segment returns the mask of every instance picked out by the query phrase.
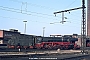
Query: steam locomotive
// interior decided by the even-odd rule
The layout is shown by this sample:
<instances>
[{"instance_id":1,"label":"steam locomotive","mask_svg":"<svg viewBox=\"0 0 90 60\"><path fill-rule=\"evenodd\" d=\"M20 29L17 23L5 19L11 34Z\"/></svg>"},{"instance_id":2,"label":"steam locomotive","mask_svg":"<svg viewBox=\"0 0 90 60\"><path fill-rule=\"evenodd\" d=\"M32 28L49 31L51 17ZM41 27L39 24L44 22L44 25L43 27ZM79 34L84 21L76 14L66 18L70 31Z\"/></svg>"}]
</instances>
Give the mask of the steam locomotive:
<instances>
[{"instance_id":1,"label":"steam locomotive","mask_svg":"<svg viewBox=\"0 0 90 60\"><path fill-rule=\"evenodd\" d=\"M7 44L3 46L3 47L7 45L8 46L4 48L16 49L20 49L18 48L23 49L23 48L26 49L81 49L79 48L81 47L74 42L78 41L78 38L72 37L68 36L70 37L65 36L59 37L45 37L39 36L36 36L32 37L28 39L27 38L27 42L22 40L18 40L20 41L15 43L14 41L15 44L10 45L12 44ZM16 41L18 41L17 39ZM29 41L29 39L30 39L30 40ZM23 43L25 44L22 44ZM29 45L26 45L27 44ZM1 46L0 45L0 47L1 47Z\"/></svg>"},{"instance_id":2,"label":"steam locomotive","mask_svg":"<svg viewBox=\"0 0 90 60\"><path fill-rule=\"evenodd\" d=\"M78 38L68 37L62 36L64 37L43 37L39 38L41 37L37 38L37 43L34 44L33 48L40 49L81 49L79 48L81 47L74 42L78 41Z\"/></svg>"}]
</instances>

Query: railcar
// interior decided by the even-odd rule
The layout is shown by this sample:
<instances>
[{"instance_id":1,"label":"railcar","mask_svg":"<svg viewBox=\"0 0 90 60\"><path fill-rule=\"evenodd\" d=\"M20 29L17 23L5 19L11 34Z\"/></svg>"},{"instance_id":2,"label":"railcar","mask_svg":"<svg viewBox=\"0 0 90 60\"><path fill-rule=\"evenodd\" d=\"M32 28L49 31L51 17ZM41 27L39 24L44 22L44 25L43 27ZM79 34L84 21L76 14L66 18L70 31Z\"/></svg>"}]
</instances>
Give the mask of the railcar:
<instances>
[{"instance_id":1,"label":"railcar","mask_svg":"<svg viewBox=\"0 0 90 60\"><path fill-rule=\"evenodd\" d=\"M87 38L86 41L86 47L90 47L90 38Z\"/></svg>"}]
</instances>

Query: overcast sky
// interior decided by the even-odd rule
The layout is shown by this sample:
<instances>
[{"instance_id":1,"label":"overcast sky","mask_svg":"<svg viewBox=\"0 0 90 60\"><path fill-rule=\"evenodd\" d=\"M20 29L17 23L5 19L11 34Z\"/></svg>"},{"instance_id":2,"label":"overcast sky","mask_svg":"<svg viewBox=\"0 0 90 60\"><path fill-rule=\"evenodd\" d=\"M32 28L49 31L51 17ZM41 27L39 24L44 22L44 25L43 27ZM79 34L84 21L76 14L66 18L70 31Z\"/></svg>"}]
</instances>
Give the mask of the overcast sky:
<instances>
[{"instance_id":1,"label":"overcast sky","mask_svg":"<svg viewBox=\"0 0 90 60\"><path fill-rule=\"evenodd\" d=\"M64 17L66 17L68 18L63 20L68 21L63 24L59 23L49 24L54 22L58 22L62 21L62 14L60 13L56 15L56 18L55 15L52 13L68 9L77 8L82 6L82 0L0 0L0 29L2 30L17 29L20 31L18 32L24 33L25 25L23 21L25 20L27 21L26 26L26 34L30 34L42 36L43 34L43 27L45 27L45 30L44 35L46 36L50 36L52 34L58 34L63 35L76 33L74 34L80 34L81 32L81 27L82 13L82 9L72 11L64 13Z\"/></svg>"}]
</instances>

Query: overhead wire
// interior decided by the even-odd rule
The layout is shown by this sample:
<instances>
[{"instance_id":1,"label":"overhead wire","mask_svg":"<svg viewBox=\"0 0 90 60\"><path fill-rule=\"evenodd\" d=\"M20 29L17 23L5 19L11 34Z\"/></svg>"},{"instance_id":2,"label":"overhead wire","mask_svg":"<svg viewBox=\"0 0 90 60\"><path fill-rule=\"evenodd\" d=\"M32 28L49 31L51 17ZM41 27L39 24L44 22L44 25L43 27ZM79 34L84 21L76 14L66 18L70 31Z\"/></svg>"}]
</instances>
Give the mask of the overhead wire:
<instances>
[{"instance_id":1,"label":"overhead wire","mask_svg":"<svg viewBox=\"0 0 90 60\"><path fill-rule=\"evenodd\" d=\"M34 4L25 2L18 0L8 0L11 1L20 3L24 3L27 4L25 3L30 4L40 6L45 7L45 6ZM29 12L39 14L50 16L51 16L53 15L44 14L35 12L27 11ZM71 4L66 7L68 7L72 5L72 4L76 2L76 0L74 0ZM23 9L23 11L24 11L24 10Z\"/></svg>"},{"instance_id":2,"label":"overhead wire","mask_svg":"<svg viewBox=\"0 0 90 60\"><path fill-rule=\"evenodd\" d=\"M71 4L66 7L67 9L69 7L77 1L78 0L74 0ZM75 16L73 17L79 17L77 15L73 14L70 13L70 15L74 16L73 15ZM74 19L75 21L79 19L74 18ZM71 19L71 18L67 18L70 19ZM81 20L81 19L80 18L80 20ZM75 22L74 21L74 23L75 23ZM73 18L72 18L72 19L73 19Z\"/></svg>"},{"instance_id":3,"label":"overhead wire","mask_svg":"<svg viewBox=\"0 0 90 60\"><path fill-rule=\"evenodd\" d=\"M73 4L78 0L74 0L72 3L66 7L67 8L71 6L72 6L72 4ZM77 17L78 16L70 13L68 14L73 15ZM79 12L79 14L80 14L80 13Z\"/></svg>"},{"instance_id":4,"label":"overhead wire","mask_svg":"<svg viewBox=\"0 0 90 60\"><path fill-rule=\"evenodd\" d=\"M11 1L19 3L27 3L28 5L38 7L50 10L57 10L54 8L48 7L36 4L30 3L24 1L16 0L8 0Z\"/></svg>"},{"instance_id":5,"label":"overhead wire","mask_svg":"<svg viewBox=\"0 0 90 60\"><path fill-rule=\"evenodd\" d=\"M49 16L52 16L53 18L53 15L44 14L35 12L27 11L28 12L38 14ZM11 0L9 1L13 1L21 3L23 2L21 1L16 0L18 1L15 0ZM21 11L20 9L9 8L9 9L20 10ZM55 20L59 20L57 19L52 19ZM43 16L39 16L37 17L41 17ZM61 18L63 17L59 17L57 18ZM23 11L25 11L25 10L21 10ZM74 3L76 0L73 2ZM25 1L24 3L26 3ZM24 14L26 14L25 12ZM29 15L31 15L30 13ZM71 4L70 3L70 5L71 5ZM5 6L5 8L6 8L6 7ZM28 14L27 13L27 15L28 15ZM47 18L48 18L48 17L47 16ZM51 18L50 17L50 19L51 19Z\"/></svg>"},{"instance_id":6,"label":"overhead wire","mask_svg":"<svg viewBox=\"0 0 90 60\"><path fill-rule=\"evenodd\" d=\"M24 11L24 12L28 12L38 14L49 16L52 16L53 18L53 15L46 14L34 12L29 11L21 10L23 11L21 13ZM21 11L20 9L11 8L2 6L0 6L0 7L5 8L16 10L17 10Z\"/></svg>"},{"instance_id":7,"label":"overhead wire","mask_svg":"<svg viewBox=\"0 0 90 60\"><path fill-rule=\"evenodd\" d=\"M25 2L17 0L9 0L15 2L27 4L26 3L29 5L30 4L30 5L40 7L41 6L42 8L46 6L44 6L35 4ZM34 13L44 15L51 16L53 15L44 14L35 12L31 12ZM74 0L73 2L69 4L66 8L70 6L78 0ZM59 17L57 18L61 18L63 17ZM30 12L32 11L27 11ZM51 8L50 10L52 10ZM47 7L47 9L48 9L48 8ZM55 9L55 8L54 7L54 9ZM57 16L56 15L56 17L57 17Z\"/></svg>"},{"instance_id":8,"label":"overhead wire","mask_svg":"<svg viewBox=\"0 0 90 60\"><path fill-rule=\"evenodd\" d=\"M0 17L5 18L14 19L23 20L25 19L15 18L8 17L2 16L0 16ZM40 23L49 24L49 23L42 22L36 21L32 21L30 20L28 21ZM68 25L69 29L70 27L73 28L71 27L78 28L80 27L78 26L76 26ZM61 25L64 26L66 27L66 25ZM50 23L50 25L51 25L51 24Z\"/></svg>"},{"instance_id":9,"label":"overhead wire","mask_svg":"<svg viewBox=\"0 0 90 60\"><path fill-rule=\"evenodd\" d=\"M32 14L30 14L26 12L22 12L18 9L11 8L7 7L0 6L1 8L0 9L3 10L14 12L24 14L34 16L45 18L48 19L57 20L59 19L54 19L49 17L45 17ZM9 10L12 9L14 10ZM5 9L6 8L8 9ZM19 11L16 11L17 10ZM29 12L29 11L28 10L28 12Z\"/></svg>"},{"instance_id":10,"label":"overhead wire","mask_svg":"<svg viewBox=\"0 0 90 60\"><path fill-rule=\"evenodd\" d=\"M35 12L27 11L29 12L39 14L43 15L52 16L53 18L53 15L44 14ZM17 0L9 0L11 1L20 3L27 3L22 1ZM42 8L46 6L44 6L38 5L36 4L28 3L26 4L30 4L34 6L36 5L37 7L40 7L41 6ZM78 0L74 0L73 2L69 4L66 8L70 7L70 6L76 2ZM59 17L57 18L61 18L63 17ZM54 7L54 9L55 9L55 8ZM56 15L56 17L57 17L57 16Z\"/></svg>"},{"instance_id":11,"label":"overhead wire","mask_svg":"<svg viewBox=\"0 0 90 60\"><path fill-rule=\"evenodd\" d=\"M78 0L74 0L74 1L70 3L66 8L65 6L65 9L69 7L77 1Z\"/></svg>"},{"instance_id":12,"label":"overhead wire","mask_svg":"<svg viewBox=\"0 0 90 60\"><path fill-rule=\"evenodd\" d=\"M71 4L66 7L67 9L69 7L77 1L78 0L74 0ZM70 15L71 15L75 17L79 17L77 15L73 14L70 13ZM74 18L75 21L79 19ZM69 19L71 19L70 17ZM81 21L81 19L79 20ZM80 18L81 18L81 17L80 16ZM72 17L72 19L73 19L73 18ZM74 21L74 23L75 23L75 22ZM82 22L80 22L80 23L81 23Z\"/></svg>"},{"instance_id":13,"label":"overhead wire","mask_svg":"<svg viewBox=\"0 0 90 60\"><path fill-rule=\"evenodd\" d=\"M67 9L69 7L77 1L78 0L74 0L71 4L66 7ZM77 18L67 18L67 19L71 19L78 20ZM75 15L73 16L75 17ZM70 13L70 15L71 15L71 14ZM72 13L72 15L73 15L73 14ZM76 14L76 16L77 16L77 15ZM62 18L62 17L61 16L61 18Z\"/></svg>"},{"instance_id":14,"label":"overhead wire","mask_svg":"<svg viewBox=\"0 0 90 60\"><path fill-rule=\"evenodd\" d=\"M25 19L16 18L3 16L0 16L0 17L5 18L17 20L23 20ZM49 24L49 23L36 21L30 20L28 21L40 23ZM67 25L70 27L80 27L78 26L73 26ZM61 25L64 26L66 25ZM74 21L74 23L75 23L75 22ZM77 23L76 22L76 24L77 24ZM51 24L50 23L50 25L51 25Z\"/></svg>"},{"instance_id":15,"label":"overhead wire","mask_svg":"<svg viewBox=\"0 0 90 60\"><path fill-rule=\"evenodd\" d=\"M74 25L65 24L65 25L64 24L63 25L61 24L61 26L66 28L77 28L77 29L80 28L81 26L78 26L74 24ZM54 25L58 25L59 24L60 25L59 23L58 24L54 24ZM53 25L52 23L51 25ZM67 25L67 26L66 26Z\"/></svg>"},{"instance_id":16,"label":"overhead wire","mask_svg":"<svg viewBox=\"0 0 90 60\"><path fill-rule=\"evenodd\" d=\"M39 13L28 11L26 12L29 12L39 14L50 16L53 16L51 15ZM20 12L10 10L7 11L10 11L20 13L22 12ZM20 9L9 8L10 9L18 10ZM32 14L22 13L23 14L31 15ZM42 17L43 16L38 16L38 17ZM53 20L57 20L59 19L55 19ZM73 2L74 3L76 0ZM21 3L20 1L19 3ZM3 7L5 8L7 7ZM6 9L2 9L4 10ZM23 11L25 11L24 9ZM1 7L1 6L0 5L0 7ZM43 17L43 18L44 18L45 17Z\"/></svg>"},{"instance_id":17,"label":"overhead wire","mask_svg":"<svg viewBox=\"0 0 90 60\"><path fill-rule=\"evenodd\" d=\"M0 16L0 17L2 17L2 18L16 19L16 20L25 20L20 18L6 17L6 16ZM72 22L77 24L77 22ZM36 22L36 21L33 20L33 22ZM69 22L69 23L71 23ZM31 21L31 20L30 20ZM37 22L38 22L38 21ZM45 22L44 22L45 23Z\"/></svg>"},{"instance_id":18,"label":"overhead wire","mask_svg":"<svg viewBox=\"0 0 90 60\"><path fill-rule=\"evenodd\" d=\"M6 18L16 20L25 20L23 19L18 18L8 17L4 16L0 16L2 18ZM43 23L48 24L50 23L42 22L30 20L29 21L34 22Z\"/></svg>"}]
</instances>

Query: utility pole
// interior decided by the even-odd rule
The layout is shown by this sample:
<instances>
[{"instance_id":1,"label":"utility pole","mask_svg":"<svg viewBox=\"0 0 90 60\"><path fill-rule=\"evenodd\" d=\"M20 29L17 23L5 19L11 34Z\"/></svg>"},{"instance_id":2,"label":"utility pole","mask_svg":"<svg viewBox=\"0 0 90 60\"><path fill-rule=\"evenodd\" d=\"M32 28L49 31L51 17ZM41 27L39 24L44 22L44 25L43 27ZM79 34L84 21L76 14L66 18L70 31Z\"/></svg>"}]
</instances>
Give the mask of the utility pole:
<instances>
[{"instance_id":1,"label":"utility pole","mask_svg":"<svg viewBox=\"0 0 90 60\"><path fill-rule=\"evenodd\" d=\"M86 40L85 42L86 38L86 22L85 11L85 7L86 9L85 4L85 0L82 0L82 7L76 8L66 10L55 12L54 11L55 17L57 13L61 13L68 12L75 10L82 9L82 24L81 31L82 29L81 34L81 43L82 51L80 52L84 53L85 51L84 50L86 46ZM63 20L63 17L62 18Z\"/></svg>"},{"instance_id":2,"label":"utility pole","mask_svg":"<svg viewBox=\"0 0 90 60\"><path fill-rule=\"evenodd\" d=\"M45 31L45 27L43 27L43 36L44 38Z\"/></svg>"},{"instance_id":3,"label":"utility pole","mask_svg":"<svg viewBox=\"0 0 90 60\"><path fill-rule=\"evenodd\" d=\"M23 21L25 24L24 33L26 33L26 25L27 21Z\"/></svg>"}]
</instances>

